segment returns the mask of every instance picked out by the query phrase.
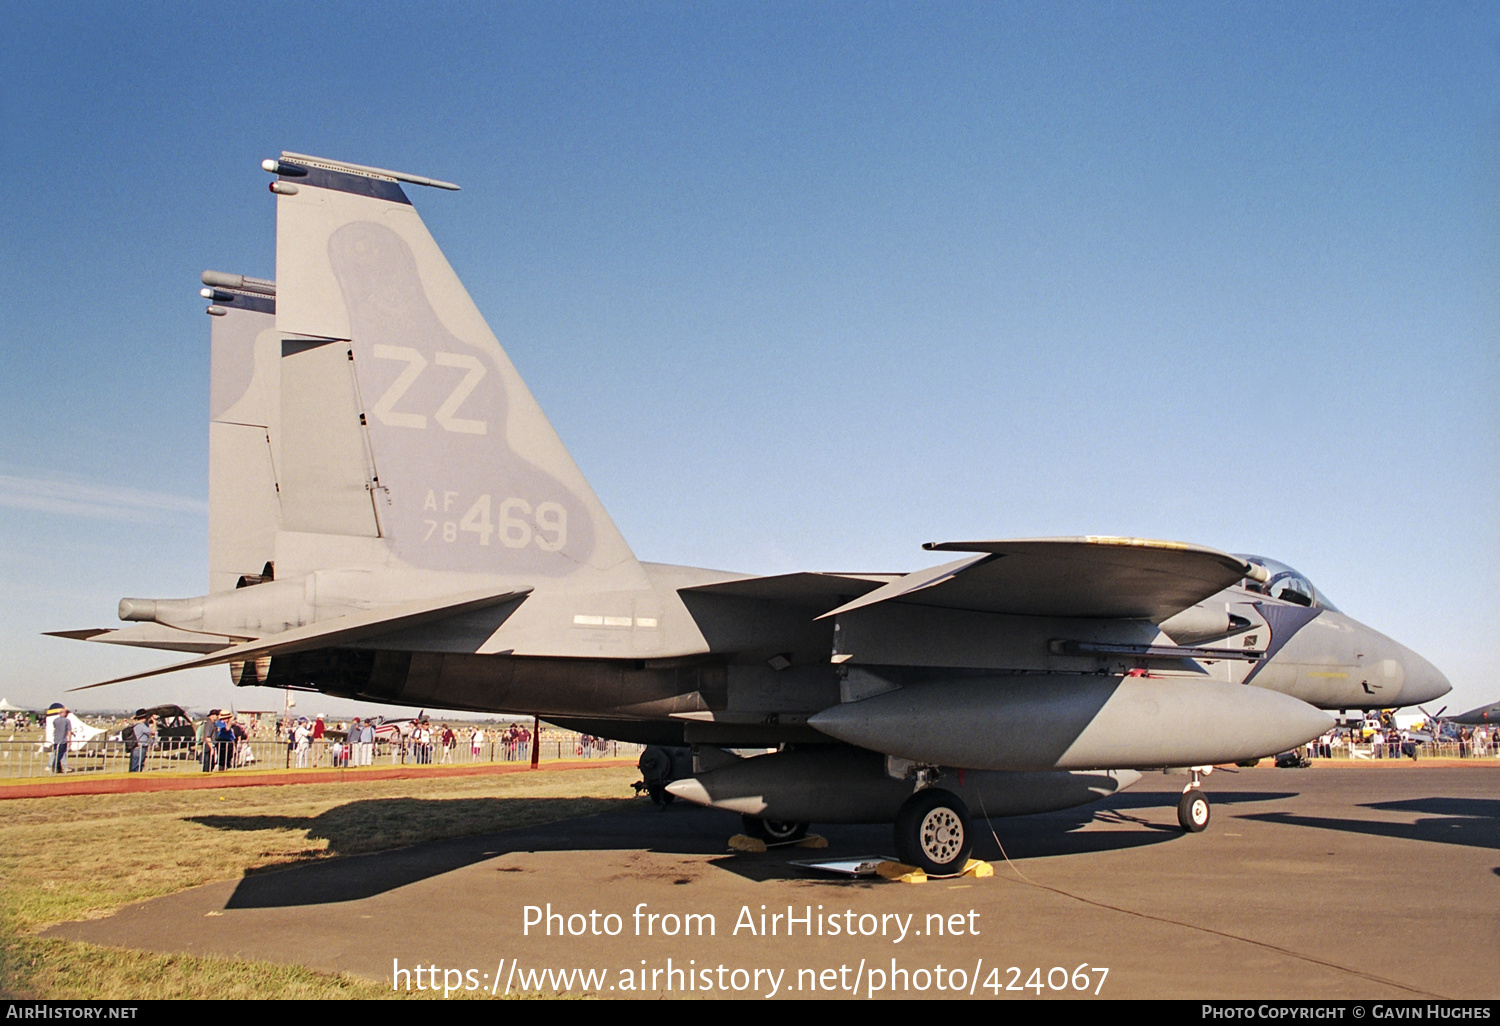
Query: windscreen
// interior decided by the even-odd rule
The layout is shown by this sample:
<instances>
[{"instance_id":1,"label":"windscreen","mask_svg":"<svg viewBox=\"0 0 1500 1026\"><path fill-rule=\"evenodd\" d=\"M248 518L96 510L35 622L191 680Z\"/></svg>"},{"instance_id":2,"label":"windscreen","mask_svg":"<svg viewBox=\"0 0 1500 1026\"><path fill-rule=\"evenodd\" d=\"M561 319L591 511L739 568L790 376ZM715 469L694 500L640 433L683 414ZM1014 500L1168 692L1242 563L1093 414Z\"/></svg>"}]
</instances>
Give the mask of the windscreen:
<instances>
[{"instance_id":1,"label":"windscreen","mask_svg":"<svg viewBox=\"0 0 1500 1026\"><path fill-rule=\"evenodd\" d=\"M1256 555L1240 554L1240 558L1264 568L1268 574L1268 580L1263 583L1247 579L1244 583L1249 590L1275 598L1309 607L1338 611L1336 607L1318 590L1306 576L1284 563Z\"/></svg>"}]
</instances>

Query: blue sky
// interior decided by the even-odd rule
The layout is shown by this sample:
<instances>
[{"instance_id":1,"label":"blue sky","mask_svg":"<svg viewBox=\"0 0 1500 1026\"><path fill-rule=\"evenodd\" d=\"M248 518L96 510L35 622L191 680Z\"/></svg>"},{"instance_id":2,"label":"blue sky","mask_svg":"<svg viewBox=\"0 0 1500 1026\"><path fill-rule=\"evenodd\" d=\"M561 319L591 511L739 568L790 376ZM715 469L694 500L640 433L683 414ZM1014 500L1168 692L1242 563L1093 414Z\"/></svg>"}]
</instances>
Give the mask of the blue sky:
<instances>
[{"instance_id":1,"label":"blue sky","mask_svg":"<svg viewBox=\"0 0 1500 1026\"><path fill-rule=\"evenodd\" d=\"M460 194L411 189L423 217L640 558L749 571L918 568L921 541L1105 533L1165 537L1276 557L1301 568L1348 613L1424 653L1453 679L1455 709L1500 698L1494 667L1500 607L1497 147L1500 122L1500 12L1491 4L272 4L21 4L8 11L0 148L11 175L0 225L0 300L6 392L0 422L0 694L15 702L49 702L66 687L171 659L39 637L43 630L112 625L118 597L198 595L206 587L207 329L196 277L208 267L273 278L273 205L257 163L285 148L459 181ZM230 701L219 670L118 689L105 704Z\"/></svg>"}]
</instances>

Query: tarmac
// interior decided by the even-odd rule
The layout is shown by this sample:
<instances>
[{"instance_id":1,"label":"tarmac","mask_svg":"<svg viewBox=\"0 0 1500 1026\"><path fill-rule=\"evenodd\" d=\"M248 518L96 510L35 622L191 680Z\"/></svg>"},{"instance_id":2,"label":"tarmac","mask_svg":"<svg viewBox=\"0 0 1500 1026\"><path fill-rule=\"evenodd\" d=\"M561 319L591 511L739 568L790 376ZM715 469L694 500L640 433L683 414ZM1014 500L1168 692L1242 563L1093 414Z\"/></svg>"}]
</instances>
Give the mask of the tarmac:
<instances>
[{"instance_id":1,"label":"tarmac","mask_svg":"<svg viewBox=\"0 0 1500 1026\"><path fill-rule=\"evenodd\" d=\"M1176 798L1185 778L1158 774L1095 806L1042 815L974 823L981 836L974 856L992 861L995 876L907 883L833 876L795 865L793 860L890 852L890 827L818 826L829 847L731 854L726 841L741 828L733 814L675 805L661 812L643 801L622 812L246 876L126 907L112 917L51 927L44 935L149 951L263 959L351 973L406 989L458 993L583 992L608 997L851 997L1337 999L1500 998L1500 766L1319 766L1312 769L1219 771L1204 781L1214 810L1206 832L1185 835L1176 824Z\"/></svg>"}]
</instances>

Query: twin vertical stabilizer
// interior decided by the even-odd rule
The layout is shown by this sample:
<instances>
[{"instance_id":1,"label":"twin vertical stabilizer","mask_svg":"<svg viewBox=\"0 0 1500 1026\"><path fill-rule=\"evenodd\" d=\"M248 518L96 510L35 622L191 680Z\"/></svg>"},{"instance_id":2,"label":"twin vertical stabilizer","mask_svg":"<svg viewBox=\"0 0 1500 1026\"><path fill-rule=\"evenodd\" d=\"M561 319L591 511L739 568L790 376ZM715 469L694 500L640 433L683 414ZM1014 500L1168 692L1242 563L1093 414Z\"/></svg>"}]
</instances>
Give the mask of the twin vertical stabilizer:
<instances>
[{"instance_id":1,"label":"twin vertical stabilizer","mask_svg":"<svg viewBox=\"0 0 1500 1026\"><path fill-rule=\"evenodd\" d=\"M277 175L277 275L274 283L215 273L204 275L214 307L210 501L211 591L275 576L360 564L499 577L532 584L574 579L593 590L641 587L642 570L408 200L400 182L457 188L434 180L287 153L265 166Z\"/></svg>"}]
</instances>

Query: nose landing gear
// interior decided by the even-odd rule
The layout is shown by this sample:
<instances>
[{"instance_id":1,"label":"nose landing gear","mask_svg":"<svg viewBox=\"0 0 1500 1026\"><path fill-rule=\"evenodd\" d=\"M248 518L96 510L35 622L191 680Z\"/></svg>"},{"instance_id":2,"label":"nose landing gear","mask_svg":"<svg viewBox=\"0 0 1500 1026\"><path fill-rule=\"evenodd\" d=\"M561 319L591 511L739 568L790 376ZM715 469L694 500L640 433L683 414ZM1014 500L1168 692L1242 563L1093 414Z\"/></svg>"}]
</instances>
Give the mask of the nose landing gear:
<instances>
[{"instance_id":1,"label":"nose landing gear","mask_svg":"<svg viewBox=\"0 0 1500 1026\"><path fill-rule=\"evenodd\" d=\"M1178 814L1179 824L1185 832L1194 833L1204 831L1210 820L1210 806L1207 797L1202 793L1200 773L1212 772L1212 767L1192 767L1192 781L1186 786L1178 803Z\"/></svg>"}]
</instances>

